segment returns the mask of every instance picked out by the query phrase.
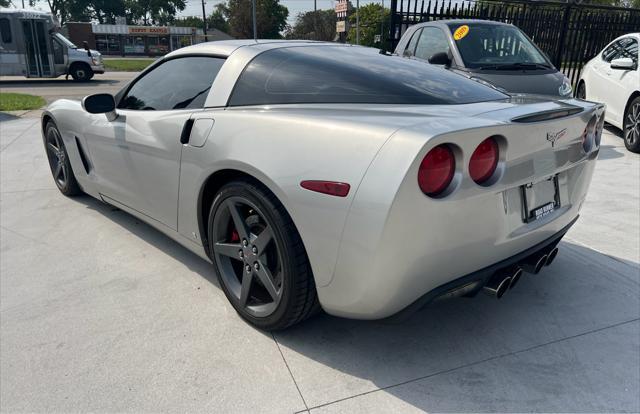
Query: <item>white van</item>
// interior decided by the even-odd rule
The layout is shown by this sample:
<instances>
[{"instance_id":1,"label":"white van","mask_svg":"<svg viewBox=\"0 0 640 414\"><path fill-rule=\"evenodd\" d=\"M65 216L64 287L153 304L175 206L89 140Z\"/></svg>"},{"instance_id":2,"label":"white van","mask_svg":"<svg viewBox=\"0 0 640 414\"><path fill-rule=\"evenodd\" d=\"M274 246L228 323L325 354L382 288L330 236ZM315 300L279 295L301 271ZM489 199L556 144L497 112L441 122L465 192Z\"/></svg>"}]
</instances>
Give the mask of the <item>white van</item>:
<instances>
[{"instance_id":1,"label":"white van","mask_svg":"<svg viewBox=\"0 0 640 414\"><path fill-rule=\"evenodd\" d=\"M95 50L91 50L87 47L80 49L58 32L59 25L55 17L49 13L28 10L10 9L1 9L0 14L0 75L21 75L31 78L53 78L63 75L71 75L75 81L88 81L97 73L104 73L104 67L101 54Z\"/></svg>"}]
</instances>

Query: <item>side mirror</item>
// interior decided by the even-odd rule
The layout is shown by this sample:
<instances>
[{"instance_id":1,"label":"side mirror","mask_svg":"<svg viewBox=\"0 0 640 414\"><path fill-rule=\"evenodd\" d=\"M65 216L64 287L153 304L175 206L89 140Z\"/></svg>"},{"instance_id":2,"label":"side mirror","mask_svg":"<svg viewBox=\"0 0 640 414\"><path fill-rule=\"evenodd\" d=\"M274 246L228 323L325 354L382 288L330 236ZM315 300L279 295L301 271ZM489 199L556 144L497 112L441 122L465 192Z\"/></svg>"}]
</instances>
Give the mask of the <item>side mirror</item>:
<instances>
[{"instance_id":1,"label":"side mirror","mask_svg":"<svg viewBox=\"0 0 640 414\"><path fill-rule=\"evenodd\" d=\"M110 121L114 120L117 116L115 109L115 101L114 97L110 94L104 93L89 95L82 100L82 106L84 110L88 112L93 114L97 114L104 113Z\"/></svg>"},{"instance_id":2,"label":"side mirror","mask_svg":"<svg viewBox=\"0 0 640 414\"><path fill-rule=\"evenodd\" d=\"M411 57L413 56L413 52L411 50L407 49L405 49L405 51L403 53L403 57Z\"/></svg>"},{"instance_id":3,"label":"side mirror","mask_svg":"<svg viewBox=\"0 0 640 414\"><path fill-rule=\"evenodd\" d=\"M448 53L444 52L438 52L429 57L428 62L431 64L439 65L443 65L446 67L450 66L451 62L451 58L449 57Z\"/></svg>"},{"instance_id":4,"label":"side mirror","mask_svg":"<svg viewBox=\"0 0 640 414\"><path fill-rule=\"evenodd\" d=\"M623 57L625 58L621 58L613 59L610 64L611 69L613 69L630 70L635 69L636 65L631 58Z\"/></svg>"},{"instance_id":5,"label":"side mirror","mask_svg":"<svg viewBox=\"0 0 640 414\"><path fill-rule=\"evenodd\" d=\"M91 53L89 48L88 43L87 41L83 41L82 43L83 47L86 51L88 56L91 57Z\"/></svg>"}]
</instances>

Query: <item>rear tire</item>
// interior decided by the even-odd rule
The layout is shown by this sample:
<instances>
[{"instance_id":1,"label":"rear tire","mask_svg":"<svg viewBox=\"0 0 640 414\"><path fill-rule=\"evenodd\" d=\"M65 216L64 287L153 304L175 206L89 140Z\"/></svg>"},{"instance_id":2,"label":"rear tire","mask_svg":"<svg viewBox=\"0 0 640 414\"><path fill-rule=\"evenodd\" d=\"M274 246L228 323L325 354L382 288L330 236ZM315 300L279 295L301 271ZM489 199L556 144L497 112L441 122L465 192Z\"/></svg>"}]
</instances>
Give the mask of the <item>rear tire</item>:
<instances>
[{"instance_id":1,"label":"rear tire","mask_svg":"<svg viewBox=\"0 0 640 414\"><path fill-rule=\"evenodd\" d=\"M72 169L67 151L60 133L53 121L49 121L45 126L44 143L47 156L54 181L61 193L67 196L75 196L83 193L76 179Z\"/></svg>"},{"instance_id":2,"label":"rear tire","mask_svg":"<svg viewBox=\"0 0 640 414\"><path fill-rule=\"evenodd\" d=\"M74 81L81 82L85 82L91 79L94 75L92 69L86 64L74 64L70 69L70 73Z\"/></svg>"},{"instance_id":3,"label":"rear tire","mask_svg":"<svg viewBox=\"0 0 640 414\"><path fill-rule=\"evenodd\" d=\"M209 213L208 226L209 251L221 286L229 301L241 317L256 327L267 331L283 329L307 319L320 309L311 268L301 239L290 217L281 203L267 188L255 181L242 179L225 184L216 195Z\"/></svg>"},{"instance_id":4,"label":"rear tire","mask_svg":"<svg viewBox=\"0 0 640 414\"><path fill-rule=\"evenodd\" d=\"M623 130L625 147L630 151L636 153L640 153L640 97L636 97L628 106L625 112Z\"/></svg>"}]
</instances>

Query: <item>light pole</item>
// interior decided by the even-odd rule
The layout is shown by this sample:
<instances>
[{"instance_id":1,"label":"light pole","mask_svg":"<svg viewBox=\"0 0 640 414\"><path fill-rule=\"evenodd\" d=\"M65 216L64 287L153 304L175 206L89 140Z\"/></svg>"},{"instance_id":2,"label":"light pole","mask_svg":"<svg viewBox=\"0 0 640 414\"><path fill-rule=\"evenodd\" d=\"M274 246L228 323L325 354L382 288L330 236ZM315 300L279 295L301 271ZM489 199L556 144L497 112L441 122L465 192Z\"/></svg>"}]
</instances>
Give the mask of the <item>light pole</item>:
<instances>
[{"instance_id":1,"label":"light pole","mask_svg":"<svg viewBox=\"0 0 640 414\"><path fill-rule=\"evenodd\" d=\"M359 0L357 0L356 5L356 44L359 45L360 43L360 37L359 18Z\"/></svg>"},{"instance_id":2,"label":"light pole","mask_svg":"<svg viewBox=\"0 0 640 414\"><path fill-rule=\"evenodd\" d=\"M207 24L205 6L205 0L202 0L202 4L203 22L203 32L205 40L206 42L207 40Z\"/></svg>"},{"instance_id":3,"label":"light pole","mask_svg":"<svg viewBox=\"0 0 640 414\"><path fill-rule=\"evenodd\" d=\"M256 0L252 0L252 8L253 28L253 36L254 40L257 39L257 27L256 8Z\"/></svg>"}]
</instances>

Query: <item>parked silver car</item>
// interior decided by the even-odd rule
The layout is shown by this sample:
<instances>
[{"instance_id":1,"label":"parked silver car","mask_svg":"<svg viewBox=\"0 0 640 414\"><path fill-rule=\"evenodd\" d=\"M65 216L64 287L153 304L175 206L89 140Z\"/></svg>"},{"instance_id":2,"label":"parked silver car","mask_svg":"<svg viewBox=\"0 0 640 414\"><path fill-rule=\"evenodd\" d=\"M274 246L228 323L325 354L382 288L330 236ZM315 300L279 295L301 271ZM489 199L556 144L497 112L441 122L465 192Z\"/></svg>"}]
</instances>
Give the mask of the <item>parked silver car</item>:
<instances>
[{"instance_id":1,"label":"parked silver car","mask_svg":"<svg viewBox=\"0 0 640 414\"><path fill-rule=\"evenodd\" d=\"M572 88L569 79L555 68L546 55L519 29L511 24L482 20L462 20L458 19L426 22L409 27L403 35L396 48L395 54L435 64L482 83L488 84L510 93L524 93L566 97L572 97Z\"/></svg>"},{"instance_id":2,"label":"parked silver car","mask_svg":"<svg viewBox=\"0 0 640 414\"><path fill-rule=\"evenodd\" d=\"M66 195L88 194L140 218L212 263L227 298L243 318L262 329L281 329L303 320L321 308L334 315L374 320L414 309L438 297L472 295L483 289L499 297L516 284L524 269L535 273L555 258L557 243L577 218L589 186L599 148L603 111L602 105L576 100L512 99L498 91L439 68L403 58L382 55L373 49L328 43L241 40L201 44L174 51L147 69L115 96L100 93L80 101L57 100L42 115L42 133L56 186Z\"/></svg>"}]
</instances>

